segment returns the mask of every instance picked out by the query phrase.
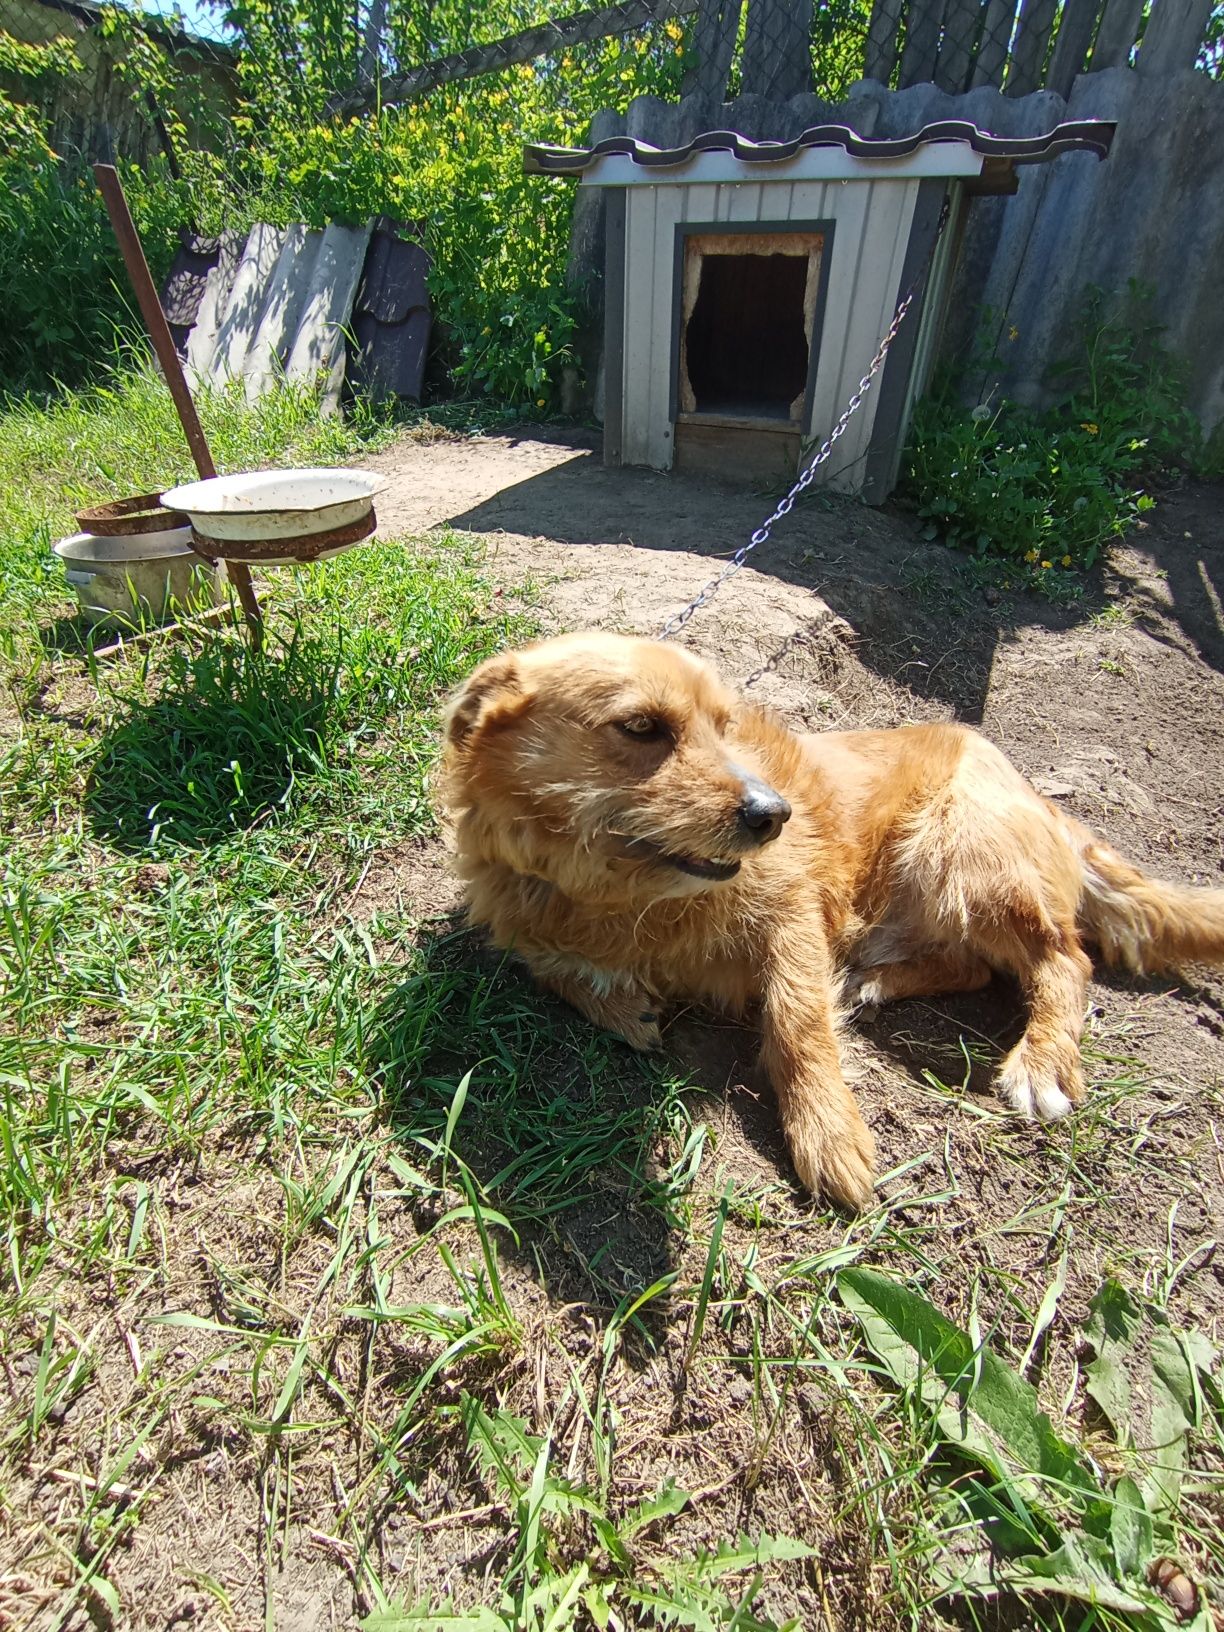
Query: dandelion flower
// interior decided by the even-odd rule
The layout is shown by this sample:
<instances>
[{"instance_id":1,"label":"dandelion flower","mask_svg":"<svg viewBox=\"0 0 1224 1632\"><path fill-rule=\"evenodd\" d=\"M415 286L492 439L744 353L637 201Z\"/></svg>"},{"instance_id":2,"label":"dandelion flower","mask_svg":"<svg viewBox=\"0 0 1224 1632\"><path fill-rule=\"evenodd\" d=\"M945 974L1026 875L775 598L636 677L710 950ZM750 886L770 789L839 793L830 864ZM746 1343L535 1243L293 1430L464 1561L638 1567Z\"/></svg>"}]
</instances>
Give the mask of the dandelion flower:
<instances>
[{"instance_id":1,"label":"dandelion flower","mask_svg":"<svg viewBox=\"0 0 1224 1632\"><path fill-rule=\"evenodd\" d=\"M1061 563L1063 567L1070 567L1072 564L1072 557L1068 554L1062 557Z\"/></svg>"},{"instance_id":2,"label":"dandelion flower","mask_svg":"<svg viewBox=\"0 0 1224 1632\"><path fill-rule=\"evenodd\" d=\"M1096 436L1099 432L1099 425L1094 422L1082 422L1080 428L1084 430L1091 436Z\"/></svg>"},{"instance_id":3,"label":"dandelion flower","mask_svg":"<svg viewBox=\"0 0 1224 1632\"><path fill-rule=\"evenodd\" d=\"M1038 557L1037 550L1029 550L1024 557L1025 561L1031 563L1036 561Z\"/></svg>"},{"instance_id":4,"label":"dandelion flower","mask_svg":"<svg viewBox=\"0 0 1224 1632\"><path fill-rule=\"evenodd\" d=\"M546 407L546 398L539 398L536 403L537 407L542 408Z\"/></svg>"},{"instance_id":5,"label":"dandelion flower","mask_svg":"<svg viewBox=\"0 0 1224 1632\"><path fill-rule=\"evenodd\" d=\"M1044 570L1048 570L1051 566L1051 562L1048 560L1041 560L1041 568Z\"/></svg>"}]
</instances>

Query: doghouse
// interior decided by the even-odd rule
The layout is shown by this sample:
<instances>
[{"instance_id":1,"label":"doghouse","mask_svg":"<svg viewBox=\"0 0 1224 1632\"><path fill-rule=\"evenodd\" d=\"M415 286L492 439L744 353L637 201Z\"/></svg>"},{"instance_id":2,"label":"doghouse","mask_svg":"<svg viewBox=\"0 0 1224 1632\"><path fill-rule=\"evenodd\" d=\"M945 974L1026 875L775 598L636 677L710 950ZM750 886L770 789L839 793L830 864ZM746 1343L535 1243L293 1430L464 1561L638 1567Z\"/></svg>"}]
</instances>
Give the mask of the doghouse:
<instances>
[{"instance_id":1,"label":"doghouse","mask_svg":"<svg viewBox=\"0 0 1224 1632\"><path fill-rule=\"evenodd\" d=\"M864 139L843 125L820 125L787 142L754 142L724 130L701 134L681 148L661 149L627 136L598 141L589 150L529 145L524 164L530 174L578 177L582 187L605 189L604 461L756 479L793 477L804 455L825 437L855 393L906 290L931 267L880 372L820 475L837 489L880 503L893 488L914 402L929 383L967 201L974 193L1015 191L1015 166L1078 150L1106 156L1114 126L1091 121L1063 124L1038 137L999 138L963 121L942 121L899 139Z\"/></svg>"}]
</instances>

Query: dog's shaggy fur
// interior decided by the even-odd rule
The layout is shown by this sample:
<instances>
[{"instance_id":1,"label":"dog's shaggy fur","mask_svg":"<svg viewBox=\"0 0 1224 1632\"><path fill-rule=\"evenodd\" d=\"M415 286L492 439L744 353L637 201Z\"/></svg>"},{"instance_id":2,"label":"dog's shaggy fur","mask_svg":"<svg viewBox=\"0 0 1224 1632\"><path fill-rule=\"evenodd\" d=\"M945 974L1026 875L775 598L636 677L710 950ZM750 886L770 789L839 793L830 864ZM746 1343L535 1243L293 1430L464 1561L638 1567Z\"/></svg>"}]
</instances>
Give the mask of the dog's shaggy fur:
<instances>
[{"instance_id":1,"label":"dog's shaggy fur","mask_svg":"<svg viewBox=\"0 0 1224 1632\"><path fill-rule=\"evenodd\" d=\"M442 787L473 920L524 959L542 984L639 1049L659 1045L658 1006L672 998L702 999L739 1014L759 1004L764 1056L794 1164L804 1184L854 1208L872 1197L874 1142L843 1079L834 1025L841 1005L978 989L999 969L1018 977L1028 1002L1028 1027L999 1069L999 1092L1022 1115L1062 1117L1084 1093L1079 1047L1092 945L1107 962L1144 973L1195 960L1224 963L1224 890L1189 889L1148 880L1078 823L1036 793L995 747L968 729L948 724L800 737L726 690L709 667L681 647L592 633L555 639L483 663L449 709Z\"/></svg>"}]
</instances>

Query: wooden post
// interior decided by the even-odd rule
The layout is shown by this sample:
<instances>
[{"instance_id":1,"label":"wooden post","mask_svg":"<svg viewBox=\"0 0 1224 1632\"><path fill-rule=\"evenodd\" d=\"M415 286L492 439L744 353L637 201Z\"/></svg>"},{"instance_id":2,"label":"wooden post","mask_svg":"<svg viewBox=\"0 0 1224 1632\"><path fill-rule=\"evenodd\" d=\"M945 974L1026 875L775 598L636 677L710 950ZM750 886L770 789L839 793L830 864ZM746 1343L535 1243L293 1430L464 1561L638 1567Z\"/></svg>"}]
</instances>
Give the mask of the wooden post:
<instances>
[{"instance_id":1,"label":"wooden post","mask_svg":"<svg viewBox=\"0 0 1224 1632\"><path fill-rule=\"evenodd\" d=\"M698 8L693 40L693 65L686 75L682 95L699 94L718 105L725 103L743 0L700 0Z\"/></svg>"},{"instance_id":2,"label":"wooden post","mask_svg":"<svg viewBox=\"0 0 1224 1632\"><path fill-rule=\"evenodd\" d=\"M134 292L181 423L199 476L205 480L215 477L217 473L151 274L115 167L96 163L93 168ZM250 628L253 643L257 648L262 642L262 616L247 565L227 562L227 572L236 592Z\"/></svg>"},{"instance_id":3,"label":"wooden post","mask_svg":"<svg viewBox=\"0 0 1224 1632\"><path fill-rule=\"evenodd\" d=\"M1159 4L1153 7L1136 60L1136 70L1142 74L1169 74L1195 66L1213 8L1213 0L1160 0Z\"/></svg>"},{"instance_id":4,"label":"wooden post","mask_svg":"<svg viewBox=\"0 0 1224 1632\"><path fill-rule=\"evenodd\" d=\"M811 52L812 0L749 0L741 72L742 93L783 101L812 90Z\"/></svg>"},{"instance_id":5,"label":"wooden post","mask_svg":"<svg viewBox=\"0 0 1224 1632\"><path fill-rule=\"evenodd\" d=\"M1047 76L1045 88L1067 99L1076 76L1083 71L1088 51L1100 12L1100 0L1065 0Z\"/></svg>"}]
</instances>

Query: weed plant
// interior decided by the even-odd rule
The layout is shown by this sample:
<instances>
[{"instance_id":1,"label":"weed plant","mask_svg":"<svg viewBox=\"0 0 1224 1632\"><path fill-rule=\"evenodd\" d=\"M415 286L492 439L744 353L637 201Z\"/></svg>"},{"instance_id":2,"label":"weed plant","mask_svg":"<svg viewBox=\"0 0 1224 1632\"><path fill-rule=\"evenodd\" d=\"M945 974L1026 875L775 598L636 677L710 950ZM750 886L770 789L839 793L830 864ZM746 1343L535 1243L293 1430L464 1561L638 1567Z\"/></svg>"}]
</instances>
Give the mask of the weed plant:
<instances>
[{"instance_id":1,"label":"weed plant","mask_svg":"<svg viewBox=\"0 0 1224 1632\"><path fill-rule=\"evenodd\" d=\"M1065 573L1090 567L1110 541L1125 534L1154 502L1143 486L1165 469L1195 463L1202 435L1185 406L1180 370L1160 344L1160 332L1150 318L1150 294L1134 284L1123 302L1108 302L1100 291L1089 290L1079 326L1077 355L1052 371L1052 381L1067 393L1059 406L1046 411L1028 410L991 392L972 410L963 406L962 379L950 377L917 407L903 470L903 495L926 523L926 535L983 554L1010 559L1040 587L1065 586ZM978 359L967 371L975 379L995 361Z\"/></svg>"}]
</instances>

